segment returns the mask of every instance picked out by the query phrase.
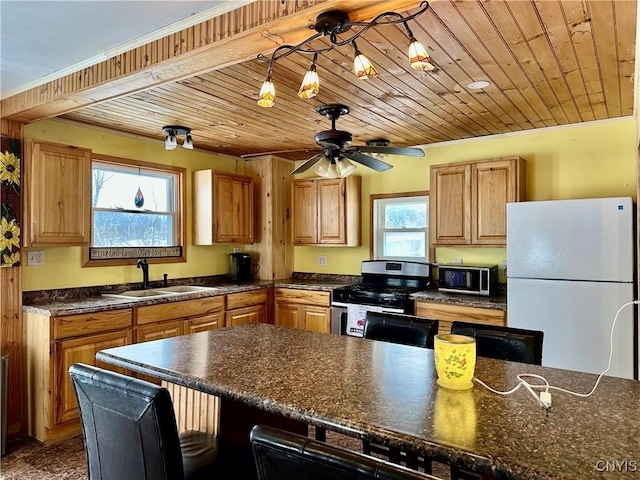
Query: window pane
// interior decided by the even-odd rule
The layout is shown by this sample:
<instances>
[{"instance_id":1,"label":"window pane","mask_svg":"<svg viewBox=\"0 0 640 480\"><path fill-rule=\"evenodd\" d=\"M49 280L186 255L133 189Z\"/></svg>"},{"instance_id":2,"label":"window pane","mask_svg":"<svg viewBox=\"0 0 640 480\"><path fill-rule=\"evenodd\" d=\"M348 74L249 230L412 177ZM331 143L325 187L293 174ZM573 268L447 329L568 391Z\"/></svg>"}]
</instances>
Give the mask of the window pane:
<instances>
[{"instance_id":1,"label":"window pane","mask_svg":"<svg viewBox=\"0 0 640 480\"><path fill-rule=\"evenodd\" d=\"M158 212L172 212L173 204L170 197L173 190L173 178L169 176L159 176L144 171L140 172L135 169L128 171L121 168L117 170L94 164L93 173L93 182L92 203L94 207L105 208L136 210L134 199L139 187L145 200L142 209Z\"/></svg>"},{"instance_id":2,"label":"window pane","mask_svg":"<svg viewBox=\"0 0 640 480\"><path fill-rule=\"evenodd\" d=\"M417 257L422 258L426 257L426 234L423 232L386 232L383 234L384 240L383 255L386 257Z\"/></svg>"},{"instance_id":3,"label":"window pane","mask_svg":"<svg viewBox=\"0 0 640 480\"><path fill-rule=\"evenodd\" d=\"M93 246L98 247L126 247L149 246L171 246L173 243L171 229L173 216L168 215L105 211L94 211L93 224L94 233Z\"/></svg>"},{"instance_id":4,"label":"window pane","mask_svg":"<svg viewBox=\"0 0 640 480\"><path fill-rule=\"evenodd\" d=\"M427 225L427 212L426 205L423 201L422 203L405 203L389 204L385 206L384 215L384 229L403 228L425 228Z\"/></svg>"}]
</instances>

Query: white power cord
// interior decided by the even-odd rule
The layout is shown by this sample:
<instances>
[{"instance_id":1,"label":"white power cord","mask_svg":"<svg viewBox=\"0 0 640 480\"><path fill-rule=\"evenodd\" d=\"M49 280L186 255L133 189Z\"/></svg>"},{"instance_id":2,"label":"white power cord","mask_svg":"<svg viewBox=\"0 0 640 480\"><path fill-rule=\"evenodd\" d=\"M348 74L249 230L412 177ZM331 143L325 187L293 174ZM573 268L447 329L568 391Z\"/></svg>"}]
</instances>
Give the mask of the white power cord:
<instances>
[{"instance_id":1,"label":"white power cord","mask_svg":"<svg viewBox=\"0 0 640 480\"><path fill-rule=\"evenodd\" d=\"M587 393L582 393L576 392L552 385L541 375L526 373L516 375L518 382L516 386L510 390L506 391L497 391L475 376L473 380L494 393L501 395L510 395L517 391L520 387L524 387L536 400L542 407L549 409L552 403L550 390L554 390L580 397L589 397L594 393L602 378L611 368L613 353L613 346L614 330L620 313L625 307L635 304L640 304L640 300L635 300L624 304L617 310L612 323L610 335L610 350L607 368L600 373L592 389ZM542 381L542 384L530 384L524 377L534 378ZM542 390L539 394L534 390Z\"/></svg>"}]
</instances>

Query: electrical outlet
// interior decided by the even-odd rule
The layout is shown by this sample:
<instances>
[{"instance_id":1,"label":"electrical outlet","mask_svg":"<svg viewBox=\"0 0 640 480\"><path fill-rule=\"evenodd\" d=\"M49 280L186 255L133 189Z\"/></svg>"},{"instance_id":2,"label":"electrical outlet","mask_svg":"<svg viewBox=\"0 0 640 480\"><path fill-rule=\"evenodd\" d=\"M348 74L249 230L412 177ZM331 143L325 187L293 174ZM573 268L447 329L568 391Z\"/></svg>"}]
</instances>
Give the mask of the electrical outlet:
<instances>
[{"instance_id":1,"label":"electrical outlet","mask_svg":"<svg viewBox=\"0 0 640 480\"><path fill-rule=\"evenodd\" d=\"M502 272L504 276L506 276L507 268L507 261L502 261Z\"/></svg>"},{"instance_id":2,"label":"electrical outlet","mask_svg":"<svg viewBox=\"0 0 640 480\"><path fill-rule=\"evenodd\" d=\"M233 253L239 253L243 250L239 247L234 247L233 249Z\"/></svg>"},{"instance_id":3,"label":"electrical outlet","mask_svg":"<svg viewBox=\"0 0 640 480\"><path fill-rule=\"evenodd\" d=\"M319 255L317 258L318 265L321 266L326 266L327 264L327 257L323 255Z\"/></svg>"},{"instance_id":4,"label":"electrical outlet","mask_svg":"<svg viewBox=\"0 0 640 480\"><path fill-rule=\"evenodd\" d=\"M44 251L40 250L33 250L28 252L27 257L27 266L40 266L44 265Z\"/></svg>"},{"instance_id":5,"label":"electrical outlet","mask_svg":"<svg viewBox=\"0 0 640 480\"><path fill-rule=\"evenodd\" d=\"M453 260L453 264L459 265L463 264L463 260L460 258L454 258Z\"/></svg>"}]
</instances>

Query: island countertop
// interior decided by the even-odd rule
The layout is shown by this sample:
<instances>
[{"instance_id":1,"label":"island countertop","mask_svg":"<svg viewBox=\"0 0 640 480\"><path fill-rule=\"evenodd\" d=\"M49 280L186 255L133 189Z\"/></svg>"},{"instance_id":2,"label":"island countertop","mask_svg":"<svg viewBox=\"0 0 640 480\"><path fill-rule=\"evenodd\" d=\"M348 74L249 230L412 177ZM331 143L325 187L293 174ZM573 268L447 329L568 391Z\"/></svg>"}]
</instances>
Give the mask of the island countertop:
<instances>
[{"instance_id":1,"label":"island countertop","mask_svg":"<svg viewBox=\"0 0 640 480\"><path fill-rule=\"evenodd\" d=\"M152 375L167 381L237 401L256 408L354 436L397 446L499 478L522 479L554 479L629 478L640 465L640 382L606 377L591 397L581 398L557 392L553 394L553 405L548 411L539 406L524 388L505 398L476 385L468 391L450 391L437 386L431 350L351 337L317 333L262 324L253 324L103 350L96 355L98 360ZM597 377L593 375L478 357L476 376L498 390L508 390L516 384L516 375L524 372L544 375L551 384L582 392L590 391Z\"/></svg>"}]
</instances>

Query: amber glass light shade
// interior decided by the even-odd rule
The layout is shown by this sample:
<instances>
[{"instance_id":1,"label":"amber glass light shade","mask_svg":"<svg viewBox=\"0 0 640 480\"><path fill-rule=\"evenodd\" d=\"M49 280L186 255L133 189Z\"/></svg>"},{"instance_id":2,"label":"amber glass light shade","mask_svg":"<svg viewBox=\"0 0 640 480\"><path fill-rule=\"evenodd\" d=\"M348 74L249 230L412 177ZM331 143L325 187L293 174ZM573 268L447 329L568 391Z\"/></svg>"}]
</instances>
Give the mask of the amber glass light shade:
<instances>
[{"instance_id":1,"label":"amber glass light shade","mask_svg":"<svg viewBox=\"0 0 640 480\"><path fill-rule=\"evenodd\" d=\"M316 64L314 63L306 73L303 80L298 93L298 96L303 99L307 99L315 97L319 92L319 78L316 69Z\"/></svg>"},{"instance_id":2,"label":"amber glass light shade","mask_svg":"<svg viewBox=\"0 0 640 480\"><path fill-rule=\"evenodd\" d=\"M275 88L270 76L268 76L262 86L260 92L259 96L258 105L265 108L269 108L274 106L275 102Z\"/></svg>"},{"instance_id":3,"label":"amber glass light shade","mask_svg":"<svg viewBox=\"0 0 640 480\"><path fill-rule=\"evenodd\" d=\"M409 53L410 65L412 69L417 70L424 70L429 71L434 70L435 66L432 62L431 58L426 51L422 44L413 37L410 38Z\"/></svg>"},{"instance_id":4,"label":"amber glass light shade","mask_svg":"<svg viewBox=\"0 0 640 480\"><path fill-rule=\"evenodd\" d=\"M354 73L358 79L368 79L375 76L379 75L378 73L367 57L362 54L359 50L355 50L354 67Z\"/></svg>"},{"instance_id":5,"label":"amber glass light shade","mask_svg":"<svg viewBox=\"0 0 640 480\"><path fill-rule=\"evenodd\" d=\"M331 164L331 162L329 158L325 156L319 161L319 162L314 165L312 169L313 169L314 173L322 177L326 177L328 175L328 171Z\"/></svg>"},{"instance_id":6,"label":"amber glass light shade","mask_svg":"<svg viewBox=\"0 0 640 480\"><path fill-rule=\"evenodd\" d=\"M336 167L340 177L346 177L354 173L357 167L351 162L346 158L342 158L337 162Z\"/></svg>"}]
</instances>

